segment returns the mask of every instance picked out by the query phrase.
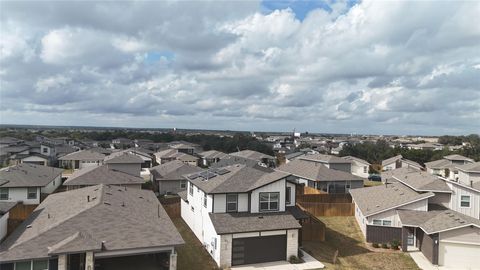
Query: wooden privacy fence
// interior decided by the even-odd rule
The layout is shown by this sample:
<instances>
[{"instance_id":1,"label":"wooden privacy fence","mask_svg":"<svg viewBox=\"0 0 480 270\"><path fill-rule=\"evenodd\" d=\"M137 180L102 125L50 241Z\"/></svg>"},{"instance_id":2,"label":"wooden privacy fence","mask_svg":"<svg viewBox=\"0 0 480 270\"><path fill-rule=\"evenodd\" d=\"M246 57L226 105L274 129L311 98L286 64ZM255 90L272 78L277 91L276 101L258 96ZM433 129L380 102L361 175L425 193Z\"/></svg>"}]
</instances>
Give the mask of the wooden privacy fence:
<instances>
[{"instance_id":1,"label":"wooden privacy fence","mask_svg":"<svg viewBox=\"0 0 480 270\"><path fill-rule=\"evenodd\" d=\"M354 216L354 204L350 203L329 203L301 202L297 203L302 206L306 211L315 216Z\"/></svg>"},{"instance_id":2,"label":"wooden privacy fence","mask_svg":"<svg viewBox=\"0 0 480 270\"><path fill-rule=\"evenodd\" d=\"M328 194L323 191L319 190L318 189L306 186L303 186L303 188L299 187L297 190L299 191L299 194L297 195L312 194Z\"/></svg>"},{"instance_id":3,"label":"wooden privacy fence","mask_svg":"<svg viewBox=\"0 0 480 270\"><path fill-rule=\"evenodd\" d=\"M162 205L166 211L170 218L177 218L181 217L181 212L180 197L172 197L168 198L161 198L159 199Z\"/></svg>"},{"instance_id":4,"label":"wooden privacy fence","mask_svg":"<svg viewBox=\"0 0 480 270\"><path fill-rule=\"evenodd\" d=\"M25 220L34 210L38 205L26 205L19 203L13 208L9 211L9 219L18 220Z\"/></svg>"},{"instance_id":5,"label":"wooden privacy fence","mask_svg":"<svg viewBox=\"0 0 480 270\"><path fill-rule=\"evenodd\" d=\"M296 199L297 201L302 203L306 202L311 203L351 203L352 199L350 194L306 194L302 195L297 195Z\"/></svg>"},{"instance_id":6,"label":"wooden privacy fence","mask_svg":"<svg viewBox=\"0 0 480 270\"><path fill-rule=\"evenodd\" d=\"M302 225L301 236L302 241L324 241L325 239L325 229L326 227L324 223L301 207L300 205L297 205L300 209L304 211L309 217L308 219L302 221L301 224Z\"/></svg>"}]
</instances>

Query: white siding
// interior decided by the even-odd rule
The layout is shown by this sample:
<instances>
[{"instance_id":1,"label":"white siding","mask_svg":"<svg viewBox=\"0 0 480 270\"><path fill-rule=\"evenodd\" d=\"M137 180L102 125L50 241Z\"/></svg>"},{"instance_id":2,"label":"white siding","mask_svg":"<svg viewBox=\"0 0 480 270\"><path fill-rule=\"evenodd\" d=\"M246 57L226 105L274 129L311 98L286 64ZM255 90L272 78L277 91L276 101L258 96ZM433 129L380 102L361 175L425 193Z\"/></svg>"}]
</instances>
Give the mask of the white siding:
<instances>
[{"instance_id":1,"label":"white siding","mask_svg":"<svg viewBox=\"0 0 480 270\"><path fill-rule=\"evenodd\" d=\"M368 225L373 225L373 221L374 219L383 220L390 220L392 223L391 227L402 227L399 217L396 210L399 209L409 210L426 211L428 210L428 199L424 199L424 200L419 201L406 205L387 211L374 215L370 216L367 218L368 222Z\"/></svg>"},{"instance_id":2,"label":"white siding","mask_svg":"<svg viewBox=\"0 0 480 270\"><path fill-rule=\"evenodd\" d=\"M353 199L353 203L355 204L355 217L360 228L364 236L365 238L366 236L366 227L367 221L360 209L357 205Z\"/></svg>"},{"instance_id":3,"label":"white siding","mask_svg":"<svg viewBox=\"0 0 480 270\"><path fill-rule=\"evenodd\" d=\"M226 212L226 195L224 194L214 194L214 213L222 213Z\"/></svg>"},{"instance_id":4,"label":"white siding","mask_svg":"<svg viewBox=\"0 0 480 270\"><path fill-rule=\"evenodd\" d=\"M238 194L238 212L247 212L248 210L248 193L242 193Z\"/></svg>"},{"instance_id":5,"label":"white siding","mask_svg":"<svg viewBox=\"0 0 480 270\"><path fill-rule=\"evenodd\" d=\"M44 158L36 156L28 156L30 157L26 157L22 159L21 158L21 163L27 163L32 162L36 163L39 162L43 162L44 167L45 166L48 164L48 160Z\"/></svg>"},{"instance_id":6,"label":"white siding","mask_svg":"<svg viewBox=\"0 0 480 270\"><path fill-rule=\"evenodd\" d=\"M476 227L471 228L470 226L462 228L439 233L439 238L442 242L446 241L464 243L479 245L480 245L480 228Z\"/></svg>"},{"instance_id":7,"label":"white siding","mask_svg":"<svg viewBox=\"0 0 480 270\"><path fill-rule=\"evenodd\" d=\"M36 188L37 190L37 198L35 199L27 199L27 188L23 187L18 187L20 188L8 188L9 192L9 199L5 201L16 202L22 202L27 205L38 204L40 203L40 188Z\"/></svg>"},{"instance_id":8,"label":"white siding","mask_svg":"<svg viewBox=\"0 0 480 270\"><path fill-rule=\"evenodd\" d=\"M462 186L455 183L447 183L452 190L451 200L450 201L449 208L456 211L469 216L479 219L480 217L480 192L476 192L468 188ZM460 207L460 200L462 195L470 196L470 207Z\"/></svg>"},{"instance_id":9,"label":"white siding","mask_svg":"<svg viewBox=\"0 0 480 270\"><path fill-rule=\"evenodd\" d=\"M7 229L8 223L9 214L8 212L2 216L0 216L0 241L5 237L7 233Z\"/></svg>"},{"instance_id":10,"label":"white siding","mask_svg":"<svg viewBox=\"0 0 480 270\"><path fill-rule=\"evenodd\" d=\"M61 179L61 174L58 176L52 181L44 187L41 188L41 193L51 194L53 192L60 186L62 182Z\"/></svg>"},{"instance_id":11,"label":"white siding","mask_svg":"<svg viewBox=\"0 0 480 270\"><path fill-rule=\"evenodd\" d=\"M354 175L364 178L368 178L369 174L368 173L368 165L362 163L355 160L352 160L351 173ZM364 167L366 168L366 172L364 172Z\"/></svg>"},{"instance_id":12,"label":"white siding","mask_svg":"<svg viewBox=\"0 0 480 270\"><path fill-rule=\"evenodd\" d=\"M279 211L285 211L285 179L284 179L277 181L252 191L251 196L251 212L254 213L258 213L259 211L259 194L263 192L279 192L280 196L279 197Z\"/></svg>"},{"instance_id":13,"label":"white siding","mask_svg":"<svg viewBox=\"0 0 480 270\"><path fill-rule=\"evenodd\" d=\"M286 206L295 206L296 198L296 185L292 183L287 181L286 184L287 187L290 187L291 191L290 193L291 199L290 197L291 202Z\"/></svg>"}]
</instances>

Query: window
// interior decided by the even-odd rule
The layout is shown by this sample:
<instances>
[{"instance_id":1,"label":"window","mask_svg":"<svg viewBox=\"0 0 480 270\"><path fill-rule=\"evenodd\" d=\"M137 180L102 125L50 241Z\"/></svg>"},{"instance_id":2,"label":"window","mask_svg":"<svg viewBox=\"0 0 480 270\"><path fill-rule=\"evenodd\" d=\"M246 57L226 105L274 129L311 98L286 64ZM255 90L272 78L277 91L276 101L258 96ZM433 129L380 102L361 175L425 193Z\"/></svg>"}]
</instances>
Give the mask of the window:
<instances>
[{"instance_id":1,"label":"window","mask_svg":"<svg viewBox=\"0 0 480 270\"><path fill-rule=\"evenodd\" d=\"M382 223L382 220L374 219L373 221L373 225L380 225L381 227Z\"/></svg>"},{"instance_id":2,"label":"window","mask_svg":"<svg viewBox=\"0 0 480 270\"><path fill-rule=\"evenodd\" d=\"M365 166L363 168L363 172L366 173L368 172L368 169L367 168L369 167Z\"/></svg>"},{"instance_id":3,"label":"window","mask_svg":"<svg viewBox=\"0 0 480 270\"><path fill-rule=\"evenodd\" d=\"M8 200L9 198L9 192L8 188L0 188L0 200Z\"/></svg>"},{"instance_id":4,"label":"window","mask_svg":"<svg viewBox=\"0 0 480 270\"><path fill-rule=\"evenodd\" d=\"M460 205L461 207L465 207L469 208L470 206L470 196L468 195L463 195L461 196Z\"/></svg>"},{"instance_id":5,"label":"window","mask_svg":"<svg viewBox=\"0 0 480 270\"><path fill-rule=\"evenodd\" d=\"M389 220L383 220L382 223L383 226L391 226L392 222Z\"/></svg>"},{"instance_id":6,"label":"window","mask_svg":"<svg viewBox=\"0 0 480 270\"><path fill-rule=\"evenodd\" d=\"M31 270L31 261L25 261L23 262L16 262L15 265L15 269L18 270Z\"/></svg>"},{"instance_id":7,"label":"window","mask_svg":"<svg viewBox=\"0 0 480 270\"><path fill-rule=\"evenodd\" d=\"M260 206L259 210L260 212L271 211L278 211L279 209L279 193L277 192L265 192L259 194L259 202Z\"/></svg>"},{"instance_id":8,"label":"window","mask_svg":"<svg viewBox=\"0 0 480 270\"><path fill-rule=\"evenodd\" d=\"M34 260L33 263L33 270L43 270L48 269L48 260Z\"/></svg>"},{"instance_id":9,"label":"window","mask_svg":"<svg viewBox=\"0 0 480 270\"><path fill-rule=\"evenodd\" d=\"M180 183L180 187L181 189L185 189L187 184L186 181L187 180L181 180Z\"/></svg>"},{"instance_id":10,"label":"window","mask_svg":"<svg viewBox=\"0 0 480 270\"><path fill-rule=\"evenodd\" d=\"M27 199L36 199L37 197L37 188L35 187L31 188L27 188Z\"/></svg>"},{"instance_id":11,"label":"window","mask_svg":"<svg viewBox=\"0 0 480 270\"><path fill-rule=\"evenodd\" d=\"M192 197L193 195L193 187L192 183L189 183L189 192Z\"/></svg>"},{"instance_id":12,"label":"window","mask_svg":"<svg viewBox=\"0 0 480 270\"><path fill-rule=\"evenodd\" d=\"M211 244L213 249L216 250L217 248L217 241L216 237L213 237L212 240Z\"/></svg>"},{"instance_id":13,"label":"window","mask_svg":"<svg viewBox=\"0 0 480 270\"><path fill-rule=\"evenodd\" d=\"M226 212L237 212L238 210L238 194L227 194L226 197Z\"/></svg>"},{"instance_id":14,"label":"window","mask_svg":"<svg viewBox=\"0 0 480 270\"><path fill-rule=\"evenodd\" d=\"M194 208L195 207L191 206L191 211L194 212Z\"/></svg>"},{"instance_id":15,"label":"window","mask_svg":"<svg viewBox=\"0 0 480 270\"><path fill-rule=\"evenodd\" d=\"M286 187L286 204L291 204L291 187Z\"/></svg>"},{"instance_id":16,"label":"window","mask_svg":"<svg viewBox=\"0 0 480 270\"><path fill-rule=\"evenodd\" d=\"M207 194L208 193L204 192L203 199L203 204L206 209L207 206Z\"/></svg>"},{"instance_id":17,"label":"window","mask_svg":"<svg viewBox=\"0 0 480 270\"><path fill-rule=\"evenodd\" d=\"M43 149L42 147L42 152L44 153L48 153L48 148L44 147Z\"/></svg>"}]
</instances>

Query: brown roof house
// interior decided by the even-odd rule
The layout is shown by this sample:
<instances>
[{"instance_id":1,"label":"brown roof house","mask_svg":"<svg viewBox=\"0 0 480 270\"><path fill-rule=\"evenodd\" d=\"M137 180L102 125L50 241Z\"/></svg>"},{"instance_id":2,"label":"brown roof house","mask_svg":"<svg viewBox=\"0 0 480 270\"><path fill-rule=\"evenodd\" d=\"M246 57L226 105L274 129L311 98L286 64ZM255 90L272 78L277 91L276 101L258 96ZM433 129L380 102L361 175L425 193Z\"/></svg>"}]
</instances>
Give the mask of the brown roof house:
<instances>
[{"instance_id":1,"label":"brown roof house","mask_svg":"<svg viewBox=\"0 0 480 270\"><path fill-rule=\"evenodd\" d=\"M29 218L0 245L0 269L16 269L114 269L118 270L137 269L176 269L176 247L185 243L153 192L139 189L126 189L115 186L100 185L83 188L54 194L50 196L36 208Z\"/></svg>"},{"instance_id":2,"label":"brown roof house","mask_svg":"<svg viewBox=\"0 0 480 270\"><path fill-rule=\"evenodd\" d=\"M273 261L286 260L291 256L298 256L298 241L300 225L296 218L288 211L289 207L295 207L295 184L288 181L289 173L256 168L243 165L234 165L187 175L188 183L188 190L181 192L181 215L185 222L189 226L219 267L228 268L232 266Z\"/></svg>"},{"instance_id":3,"label":"brown roof house","mask_svg":"<svg viewBox=\"0 0 480 270\"><path fill-rule=\"evenodd\" d=\"M151 179L155 186L156 191L161 195L170 194L176 194L179 192L186 190L187 184L187 180L183 175L204 171L200 167L187 164L179 160L174 160L169 162L156 166L150 169L151 175Z\"/></svg>"}]
</instances>

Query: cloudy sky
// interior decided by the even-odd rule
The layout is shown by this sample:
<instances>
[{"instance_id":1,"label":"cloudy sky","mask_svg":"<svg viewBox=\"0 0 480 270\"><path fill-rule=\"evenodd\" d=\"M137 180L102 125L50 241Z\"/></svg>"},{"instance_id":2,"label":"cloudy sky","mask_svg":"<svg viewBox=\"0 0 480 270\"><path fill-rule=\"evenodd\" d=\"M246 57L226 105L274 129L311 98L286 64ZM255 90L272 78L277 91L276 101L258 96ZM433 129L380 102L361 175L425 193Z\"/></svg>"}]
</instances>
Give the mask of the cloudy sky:
<instances>
[{"instance_id":1,"label":"cloudy sky","mask_svg":"<svg viewBox=\"0 0 480 270\"><path fill-rule=\"evenodd\" d=\"M118 2L0 1L0 123L19 124L76 125L139 127L157 127L281 131L293 130L315 132L386 134L459 134L480 133L480 2L414 1L326 1L321 2L289 1L216 1Z\"/></svg>"}]
</instances>

